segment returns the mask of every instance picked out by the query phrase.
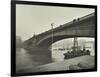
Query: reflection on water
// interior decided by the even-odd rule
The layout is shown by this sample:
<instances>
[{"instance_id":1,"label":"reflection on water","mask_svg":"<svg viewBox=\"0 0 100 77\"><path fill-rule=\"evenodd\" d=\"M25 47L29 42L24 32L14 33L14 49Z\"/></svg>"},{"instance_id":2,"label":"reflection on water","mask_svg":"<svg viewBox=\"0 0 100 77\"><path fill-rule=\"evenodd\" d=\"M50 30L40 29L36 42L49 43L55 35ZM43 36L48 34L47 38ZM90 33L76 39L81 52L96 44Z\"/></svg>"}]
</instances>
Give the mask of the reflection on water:
<instances>
[{"instance_id":1,"label":"reflection on water","mask_svg":"<svg viewBox=\"0 0 100 77\"><path fill-rule=\"evenodd\" d=\"M64 60L64 55L63 54L67 52L67 50L65 51L55 50L57 51L53 50L52 53L52 58L53 62L62 61Z\"/></svg>"},{"instance_id":2,"label":"reflection on water","mask_svg":"<svg viewBox=\"0 0 100 77\"><path fill-rule=\"evenodd\" d=\"M34 71L31 69L33 69L38 66L41 65L42 65L42 63L36 60L36 56L34 54L30 54L28 52L30 51L28 51L23 48L17 48L16 51L16 71L19 72L28 72L28 69L30 72L30 70ZM54 51L52 54L52 58L53 62L59 61L63 61L64 59L64 55L62 54L66 52L64 50L63 53L60 51Z\"/></svg>"},{"instance_id":3,"label":"reflection on water","mask_svg":"<svg viewBox=\"0 0 100 77\"><path fill-rule=\"evenodd\" d=\"M34 68L35 67L41 64L42 63L37 62L33 59L35 59L35 56L31 54L26 53L28 52L28 51L22 48L17 48L16 51L16 70L17 72L21 72L22 70L22 72L27 70L27 71Z\"/></svg>"},{"instance_id":4,"label":"reflection on water","mask_svg":"<svg viewBox=\"0 0 100 77\"><path fill-rule=\"evenodd\" d=\"M27 52L30 52L22 48L17 48L16 51L16 70L18 73L25 72L31 72L29 71L35 72L34 68L36 68L38 66L44 64L42 63L41 62L36 60L36 56L34 54L30 54ZM55 63L59 61L64 61L64 55L62 55L68 51L66 50L62 51L58 50L54 51L56 50L52 51L52 59L54 63L55 61Z\"/></svg>"},{"instance_id":5,"label":"reflection on water","mask_svg":"<svg viewBox=\"0 0 100 77\"><path fill-rule=\"evenodd\" d=\"M21 72L22 71L23 73L24 69L26 71L27 69L27 71L31 69L35 69L33 68L35 67L42 64L42 63L36 60L36 56L32 54L27 53L30 52L22 48L17 48L16 51L16 70L17 72ZM68 51L66 50L62 51L58 50L55 51L54 49L52 52L52 61L54 62L63 61L64 59L64 55L62 55ZM94 54L94 53L93 52L93 54Z\"/></svg>"}]
</instances>

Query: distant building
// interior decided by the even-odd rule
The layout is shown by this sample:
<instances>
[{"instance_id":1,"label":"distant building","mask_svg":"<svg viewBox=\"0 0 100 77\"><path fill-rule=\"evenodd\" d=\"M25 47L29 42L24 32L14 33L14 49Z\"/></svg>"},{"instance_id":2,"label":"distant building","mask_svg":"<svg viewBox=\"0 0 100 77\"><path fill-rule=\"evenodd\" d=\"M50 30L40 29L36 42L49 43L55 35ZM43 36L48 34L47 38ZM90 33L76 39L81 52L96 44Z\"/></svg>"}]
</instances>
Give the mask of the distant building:
<instances>
[{"instance_id":1,"label":"distant building","mask_svg":"<svg viewBox=\"0 0 100 77\"><path fill-rule=\"evenodd\" d=\"M91 53L90 54L94 56L95 55L94 46L94 42L92 41L88 41L84 43L85 45L85 49L90 51Z\"/></svg>"}]
</instances>

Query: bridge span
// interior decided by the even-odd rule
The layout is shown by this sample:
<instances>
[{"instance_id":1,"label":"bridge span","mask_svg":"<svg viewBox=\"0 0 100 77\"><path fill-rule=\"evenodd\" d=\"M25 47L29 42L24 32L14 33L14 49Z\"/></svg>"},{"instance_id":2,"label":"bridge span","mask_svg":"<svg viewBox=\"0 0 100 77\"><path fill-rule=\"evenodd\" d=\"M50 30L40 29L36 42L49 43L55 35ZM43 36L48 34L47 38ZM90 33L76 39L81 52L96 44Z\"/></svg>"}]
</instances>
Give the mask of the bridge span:
<instances>
[{"instance_id":1,"label":"bridge span","mask_svg":"<svg viewBox=\"0 0 100 77\"><path fill-rule=\"evenodd\" d=\"M67 38L78 37L95 37L95 22L96 24L95 19L95 13L92 13L90 14L80 18L75 19L65 24L61 25L60 26L53 29L53 42L52 39L52 30L49 30L42 33L34 36L24 42L24 47L29 50L34 54L32 55L35 55L38 61L43 61L41 62L47 63L51 61L52 61L51 54L51 50L50 52L49 48L52 44L53 43L60 40Z\"/></svg>"}]
</instances>

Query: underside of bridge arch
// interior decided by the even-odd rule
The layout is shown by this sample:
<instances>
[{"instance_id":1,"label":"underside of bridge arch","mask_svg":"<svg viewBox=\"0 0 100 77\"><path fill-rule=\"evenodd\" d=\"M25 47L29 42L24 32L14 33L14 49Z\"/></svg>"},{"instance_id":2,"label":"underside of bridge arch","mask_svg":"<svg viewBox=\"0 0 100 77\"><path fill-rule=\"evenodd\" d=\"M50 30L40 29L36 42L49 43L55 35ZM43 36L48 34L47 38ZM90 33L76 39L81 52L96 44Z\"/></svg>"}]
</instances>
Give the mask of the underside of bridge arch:
<instances>
[{"instance_id":1,"label":"underside of bridge arch","mask_svg":"<svg viewBox=\"0 0 100 77\"><path fill-rule=\"evenodd\" d=\"M49 48L47 47L49 47L54 43L61 40L70 38L79 37L86 37L93 38L93 36L84 36L72 35L74 36L70 35L72 36L68 35L63 35L59 36L55 36L54 35L53 40L52 42L52 37L50 37L44 40L40 43L39 42L38 46L43 47Z\"/></svg>"}]
</instances>

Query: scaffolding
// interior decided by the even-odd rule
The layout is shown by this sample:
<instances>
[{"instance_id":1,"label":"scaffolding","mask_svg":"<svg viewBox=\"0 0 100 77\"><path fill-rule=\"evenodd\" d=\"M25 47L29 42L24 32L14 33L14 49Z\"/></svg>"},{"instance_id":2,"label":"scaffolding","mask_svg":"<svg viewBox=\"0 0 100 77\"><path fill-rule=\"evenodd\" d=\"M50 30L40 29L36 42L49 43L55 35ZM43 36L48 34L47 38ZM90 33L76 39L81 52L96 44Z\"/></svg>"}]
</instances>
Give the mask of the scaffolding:
<instances>
[{"instance_id":1,"label":"scaffolding","mask_svg":"<svg viewBox=\"0 0 100 77\"><path fill-rule=\"evenodd\" d=\"M76 51L77 53L78 49L78 41L77 37L74 37L74 42L73 47L73 51Z\"/></svg>"}]
</instances>

